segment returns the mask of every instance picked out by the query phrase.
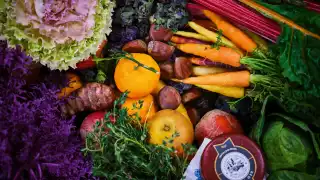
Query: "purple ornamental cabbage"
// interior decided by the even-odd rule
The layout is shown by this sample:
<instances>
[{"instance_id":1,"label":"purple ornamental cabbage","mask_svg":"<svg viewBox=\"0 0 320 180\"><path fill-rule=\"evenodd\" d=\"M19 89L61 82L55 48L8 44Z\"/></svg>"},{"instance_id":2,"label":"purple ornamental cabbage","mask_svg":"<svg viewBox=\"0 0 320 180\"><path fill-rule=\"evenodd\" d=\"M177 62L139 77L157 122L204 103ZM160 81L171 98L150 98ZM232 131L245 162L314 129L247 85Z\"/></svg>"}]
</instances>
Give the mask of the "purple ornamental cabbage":
<instances>
[{"instance_id":1,"label":"purple ornamental cabbage","mask_svg":"<svg viewBox=\"0 0 320 180\"><path fill-rule=\"evenodd\" d=\"M92 162L82 156L81 149L81 142L80 137L73 124L73 119L64 118L59 111L59 107L63 102L57 98L56 94L59 90L57 86L49 82L49 81L25 87L25 80L22 78L29 73L27 68L31 63L32 59L24 54L19 46L15 48L8 48L5 42L0 41L0 179L34 179L79 180L81 177L87 179L91 174Z\"/></svg>"}]
</instances>

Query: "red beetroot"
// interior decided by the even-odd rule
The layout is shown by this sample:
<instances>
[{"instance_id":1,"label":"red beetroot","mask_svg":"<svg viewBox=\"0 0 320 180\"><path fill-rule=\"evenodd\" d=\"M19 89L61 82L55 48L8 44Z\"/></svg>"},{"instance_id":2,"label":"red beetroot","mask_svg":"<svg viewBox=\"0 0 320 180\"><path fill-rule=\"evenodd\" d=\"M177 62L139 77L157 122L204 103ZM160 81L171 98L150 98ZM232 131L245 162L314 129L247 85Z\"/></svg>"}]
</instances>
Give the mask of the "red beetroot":
<instances>
[{"instance_id":1,"label":"red beetroot","mask_svg":"<svg viewBox=\"0 0 320 180\"><path fill-rule=\"evenodd\" d=\"M199 123L196 125L195 130L195 137L198 143L201 144L204 139L204 138L208 138L213 139L218 136L220 135L227 134L242 134L243 132L241 125L235 117L221 110L216 109L206 113L201 119Z\"/></svg>"},{"instance_id":2,"label":"red beetroot","mask_svg":"<svg viewBox=\"0 0 320 180\"><path fill-rule=\"evenodd\" d=\"M173 35L172 31L170 29L162 28L164 27L159 27L159 29L156 29L156 27L153 23L150 28L149 35L151 40L156 41L164 41L166 42L170 40Z\"/></svg>"},{"instance_id":3,"label":"red beetroot","mask_svg":"<svg viewBox=\"0 0 320 180\"><path fill-rule=\"evenodd\" d=\"M86 137L88 133L93 132L96 122L102 122L105 116L106 112L100 111L96 111L98 112L94 112L88 115L83 121L80 128L80 134L82 139L84 140ZM110 115L109 118L112 123L115 123L116 120L114 116ZM107 133L108 131L109 130L104 131Z\"/></svg>"}]
</instances>

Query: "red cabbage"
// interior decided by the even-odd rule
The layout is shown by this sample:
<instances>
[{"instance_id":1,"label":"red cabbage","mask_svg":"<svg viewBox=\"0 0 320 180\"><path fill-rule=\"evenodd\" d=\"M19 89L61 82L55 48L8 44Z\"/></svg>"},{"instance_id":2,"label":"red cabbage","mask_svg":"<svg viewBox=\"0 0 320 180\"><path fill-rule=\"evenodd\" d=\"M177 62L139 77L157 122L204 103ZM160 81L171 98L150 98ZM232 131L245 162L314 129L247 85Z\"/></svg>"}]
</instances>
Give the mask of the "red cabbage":
<instances>
[{"instance_id":1,"label":"red cabbage","mask_svg":"<svg viewBox=\"0 0 320 180\"><path fill-rule=\"evenodd\" d=\"M0 145L0 179L40 179L79 180L81 177L87 179L91 174L92 163L88 158L84 158L81 152L81 139L73 124L75 120L63 117L58 107L64 102L58 99L56 95L59 90L57 86L48 80L41 83L30 85L26 88L26 83L23 77L29 73L27 68L30 64L32 59L24 54L19 46L15 48L8 48L5 42L0 42Z\"/></svg>"}]
</instances>

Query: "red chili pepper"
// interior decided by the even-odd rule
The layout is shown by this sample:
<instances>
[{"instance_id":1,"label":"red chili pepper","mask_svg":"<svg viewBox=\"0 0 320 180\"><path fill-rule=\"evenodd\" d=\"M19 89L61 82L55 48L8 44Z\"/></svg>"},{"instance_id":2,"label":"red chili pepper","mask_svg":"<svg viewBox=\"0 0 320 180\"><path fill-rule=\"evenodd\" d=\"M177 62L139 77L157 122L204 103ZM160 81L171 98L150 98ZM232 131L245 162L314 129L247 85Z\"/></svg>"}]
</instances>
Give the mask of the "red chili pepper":
<instances>
[{"instance_id":1,"label":"red chili pepper","mask_svg":"<svg viewBox=\"0 0 320 180\"><path fill-rule=\"evenodd\" d=\"M92 68L96 66L96 63L94 61L92 56L91 56L85 60L82 61L78 63L77 64L76 66L78 70L82 70ZM104 47L107 43L107 40L105 40L98 46L98 50L96 51L96 55L98 58L102 58L102 52Z\"/></svg>"}]
</instances>

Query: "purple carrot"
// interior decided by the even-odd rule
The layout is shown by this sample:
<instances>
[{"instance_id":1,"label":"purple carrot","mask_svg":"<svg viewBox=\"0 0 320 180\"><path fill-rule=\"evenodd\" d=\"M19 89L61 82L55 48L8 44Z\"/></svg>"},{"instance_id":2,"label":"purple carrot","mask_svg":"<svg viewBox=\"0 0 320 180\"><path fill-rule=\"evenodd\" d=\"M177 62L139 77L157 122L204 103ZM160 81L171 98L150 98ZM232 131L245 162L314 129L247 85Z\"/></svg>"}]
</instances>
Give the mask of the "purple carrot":
<instances>
[{"instance_id":1,"label":"purple carrot","mask_svg":"<svg viewBox=\"0 0 320 180\"><path fill-rule=\"evenodd\" d=\"M242 65L239 67L235 67L228 65L218 62L216 62L209 60L205 58L199 57L190 57L189 59L193 64L201 66L213 66L217 67L224 68L232 70L241 70L246 69L244 65Z\"/></svg>"}]
</instances>

